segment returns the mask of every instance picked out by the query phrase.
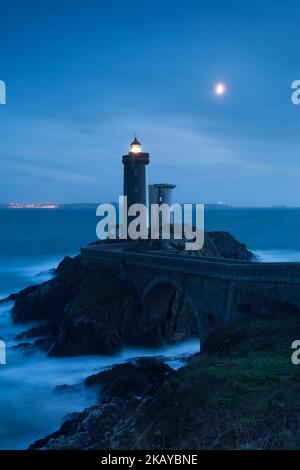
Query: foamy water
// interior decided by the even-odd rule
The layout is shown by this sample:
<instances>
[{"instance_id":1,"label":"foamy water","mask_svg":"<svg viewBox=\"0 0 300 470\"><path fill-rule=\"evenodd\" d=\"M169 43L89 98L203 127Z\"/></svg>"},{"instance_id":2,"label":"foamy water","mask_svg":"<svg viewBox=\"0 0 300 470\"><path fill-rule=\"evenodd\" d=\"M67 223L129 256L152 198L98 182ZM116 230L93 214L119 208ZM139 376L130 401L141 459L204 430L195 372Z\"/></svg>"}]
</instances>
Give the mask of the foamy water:
<instances>
[{"instance_id":1,"label":"foamy water","mask_svg":"<svg viewBox=\"0 0 300 470\"><path fill-rule=\"evenodd\" d=\"M16 292L30 285L42 283L51 278L51 270L57 267L62 258L60 257L50 257L43 260L34 260L22 259L14 262L10 260L0 265L0 299L3 299L10 295L12 292Z\"/></svg>"},{"instance_id":2,"label":"foamy water","mask_svg":"<svg viewBox=\"0 0 300 470\"><path fill-rule=\"evenodd\" d=\"M88 376L118 363L122 363L138 357L163 356L173 369L182 366L184 357L199 351L200 346L198 340L193 340L168 347L156 349L127 348L117 355L111 356L89 356L66 358L49 358L46 354L31 348L20 349L16 347L20 342L28 340L17 341L15 336L21 332L38 324L12 325L11 310L13 302L0 304L0 336L7 344L7 364L0 366L0 449L25 449L36 440L58 429L67 414L78 411L97 402L97 390L84 386L83 381ZM57 391L56 386L69 385L74 386ZM36 276L33 269L32 274Z\"/></svg>"},{"instance_id":3,"label":"foamy water","mask_svg":"<svg viewBox=\"0 0 300 470\"><path fill-rule=\"evenodd\" d=\"M254 253L258 256L258 260L262 262L300 262L300 251L284 250L253 250Z\"/></svg>"}]
</instances>

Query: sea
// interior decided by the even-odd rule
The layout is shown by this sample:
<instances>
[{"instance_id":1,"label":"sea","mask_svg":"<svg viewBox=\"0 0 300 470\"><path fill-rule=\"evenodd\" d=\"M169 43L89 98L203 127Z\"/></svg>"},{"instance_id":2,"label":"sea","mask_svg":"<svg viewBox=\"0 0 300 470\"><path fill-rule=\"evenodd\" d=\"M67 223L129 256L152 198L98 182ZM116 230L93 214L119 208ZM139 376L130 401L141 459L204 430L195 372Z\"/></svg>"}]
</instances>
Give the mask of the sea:
<instances>
[{"instance_id":1,"label":"sea","mask_svg":"<svg viewBox=\"0 0 300 470\"><path fill-rule=\"evenodd\" d=\"M139 357L156 355L165 357L166 362L175 368L182 366L185 357L199 351L200 346L198 340L193 340L167 347L151 350L144 348L127 348L112 357L90 356L70 358L48 358L45 353L23 349L15 336L34 325L13 325L11 319L11 310L13 302L0 304L0 338L6 342L6 365L0 365L0 449L25 449L36 440L58 429L69 413L81 411L86 407L96 403L98 392L83 386L82 382L87 376L116 364ZM96 227L97 219L94 209L0 209L0 299L10 294L30 285L42 282L52 277L51 271L65 255L74 256L79 253L80 247L96 239ZM300 208L205 208L205 230L224 230L229 232L256 254L261 262L283 261L300 261ZM59 387L66 385L72 387Z\"/></svg>"}]
</instances>

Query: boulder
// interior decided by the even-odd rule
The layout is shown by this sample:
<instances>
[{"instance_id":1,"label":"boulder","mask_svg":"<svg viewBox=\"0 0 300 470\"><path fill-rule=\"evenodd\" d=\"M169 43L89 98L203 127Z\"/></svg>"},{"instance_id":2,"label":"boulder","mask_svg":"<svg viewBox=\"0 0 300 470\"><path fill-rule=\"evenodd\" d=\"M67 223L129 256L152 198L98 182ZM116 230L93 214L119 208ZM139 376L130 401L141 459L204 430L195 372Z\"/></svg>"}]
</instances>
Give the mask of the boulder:
<instances>
[{"instance_id":1,"label":"boulder","mask_svg":"<svg viewBox=\"0 0 300 470\"><path fill-rule=\"evenodd\" d=\"M154 358L144 358L136 361L136 364L130 363L117 365L110 369L88 377L85 382L89 386L97 384L101 384L101 390L100 394L103 400L109 397L115 397L124 399L132 397L143 397L152 395L168 376L174 373L173 369L162 361Z\"/></svg>"}]
</instances>

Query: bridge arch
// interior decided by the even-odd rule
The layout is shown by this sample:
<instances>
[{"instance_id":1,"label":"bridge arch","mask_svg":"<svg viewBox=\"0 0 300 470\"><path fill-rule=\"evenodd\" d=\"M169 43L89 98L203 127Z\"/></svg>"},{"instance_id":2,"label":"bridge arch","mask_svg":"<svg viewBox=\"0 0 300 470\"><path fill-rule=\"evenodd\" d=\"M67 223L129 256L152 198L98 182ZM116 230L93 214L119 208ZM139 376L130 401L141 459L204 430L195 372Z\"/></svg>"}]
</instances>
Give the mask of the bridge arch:
<instances>
[{"instance_id":1,"label":"bridge arch","mask_svg":"<svg viewBox=\"0 0 300 470\"><path fill-rule=\"evenodd\" d=\"M171 276L166 275L153 278L148 282L141 296L143 322L149 341L153 340L153 345L158 345L170 343L175 343L189 338L196 337L201 341L201 325L199 313L186 287L178 280Z\"/></svg>"}]
</instances>

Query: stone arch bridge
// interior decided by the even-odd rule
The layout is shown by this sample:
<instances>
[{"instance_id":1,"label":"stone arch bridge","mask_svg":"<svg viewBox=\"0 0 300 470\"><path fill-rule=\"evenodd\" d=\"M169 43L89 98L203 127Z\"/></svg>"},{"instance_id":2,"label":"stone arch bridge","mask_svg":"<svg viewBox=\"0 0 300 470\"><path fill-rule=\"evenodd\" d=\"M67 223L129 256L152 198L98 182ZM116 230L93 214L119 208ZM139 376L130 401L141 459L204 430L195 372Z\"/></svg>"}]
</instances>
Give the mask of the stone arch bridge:
<instances>
[{"instance_id":1,"label":"stone arch bridge","mask_svg":"<svg viewBox=\"0 0 300 470\"><path fill-rule=\"evenodd\" d=\"M291 311L300 312L300 263L265 263L201 257L194 255L176 254L165 251L156 251L143 253L130 251L130 247L124 250L124 244L114 244L110 245L92 245L81 249L81 258L84 263L92 264L96 263L109 266L136 288L145 318L152 320L165 316L171 299L176 294L179 303L187 305L194 316L200 341L205 340L215 328L242 317L252 318L259 315L274 315Z\"/></svg>"}]
</instances>

